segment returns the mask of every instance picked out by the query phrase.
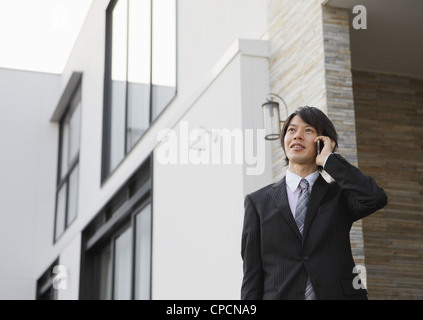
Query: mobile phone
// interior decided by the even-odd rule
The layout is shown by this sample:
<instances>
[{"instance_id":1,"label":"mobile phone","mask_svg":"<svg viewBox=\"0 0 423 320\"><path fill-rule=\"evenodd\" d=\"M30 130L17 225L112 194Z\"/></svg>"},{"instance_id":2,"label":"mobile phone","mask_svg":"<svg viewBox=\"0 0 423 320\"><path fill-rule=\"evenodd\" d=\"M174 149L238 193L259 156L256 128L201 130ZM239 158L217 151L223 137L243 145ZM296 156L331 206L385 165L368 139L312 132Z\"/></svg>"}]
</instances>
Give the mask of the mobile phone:
<instances>
[{"instance_id":1,"label":"mobile phone","mask_svg":"<svg viewBox=\"0 0 423 320\"><path fill-rule=\"evenodd\" d=\"M322 140L318 140L316 146L317 144L317 154L319 155L324 146L324 144Z\"/></svg>"}]
</instances>

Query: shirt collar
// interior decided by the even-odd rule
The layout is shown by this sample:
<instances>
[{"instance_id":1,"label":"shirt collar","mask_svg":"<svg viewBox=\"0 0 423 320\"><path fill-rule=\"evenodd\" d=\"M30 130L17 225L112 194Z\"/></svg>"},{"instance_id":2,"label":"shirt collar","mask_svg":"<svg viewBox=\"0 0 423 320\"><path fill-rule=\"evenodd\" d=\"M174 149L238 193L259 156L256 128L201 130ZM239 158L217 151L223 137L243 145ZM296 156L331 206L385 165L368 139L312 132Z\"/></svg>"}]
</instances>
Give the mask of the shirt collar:
<instances>
[{"instance_id":1,"label":"shirt collar","mask_svg":"<svg viewBox=\"0 0 423 320\"><path fill-rule=\"evenodd\" d=\"M292 192L295 192L298 187L299 183L302 178L288 169L286 173L286 183ZM310 193L314 183L318 177L319 173L316 169L316 171L309 175L305 178L309 182L310 188L309 186Z\"/></svg>"}]
</instances>

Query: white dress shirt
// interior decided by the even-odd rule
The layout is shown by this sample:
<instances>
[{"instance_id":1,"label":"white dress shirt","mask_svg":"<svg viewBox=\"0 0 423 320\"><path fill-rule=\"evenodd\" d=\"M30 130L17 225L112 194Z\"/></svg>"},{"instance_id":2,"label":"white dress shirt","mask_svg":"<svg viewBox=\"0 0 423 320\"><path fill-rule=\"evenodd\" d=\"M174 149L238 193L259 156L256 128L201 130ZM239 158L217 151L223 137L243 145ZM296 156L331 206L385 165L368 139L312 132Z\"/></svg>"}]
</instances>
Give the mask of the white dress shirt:
<instances>
[{"instance_id":1,"label":"white dress shirt","mask_svg":"<svg viewBox=\"0 0 423 320\"><path fill-rule=\"evenodd\" d=\"M300 191L299 183L302 178L288 169L286 173L286 187L288 199L291 211L295 219L296 206L298 198ZM304 178L309 182L309 192L311 192L314 183L318 177L319 173L316 169L316 171Z\"/></svg>"},{"instance_id":2,"label":"white dress shirt","mask_svg":"<svg viewBox=\"0 0 423 320\"><path fill-rule=\"evenodd\" d=\"M299 182L303 178L288 170L287 170L286 174L286 187L288 198L289 203L291 211L295 219L296 208L297 202L301 188L299 186ZM309 191L311 194L312 187L319 175L319 173L317 170L305 178L309 183ZM329 154L326 158L324 162L323 169L328 159L331 154Z\"/></svg>"}]
</instances>

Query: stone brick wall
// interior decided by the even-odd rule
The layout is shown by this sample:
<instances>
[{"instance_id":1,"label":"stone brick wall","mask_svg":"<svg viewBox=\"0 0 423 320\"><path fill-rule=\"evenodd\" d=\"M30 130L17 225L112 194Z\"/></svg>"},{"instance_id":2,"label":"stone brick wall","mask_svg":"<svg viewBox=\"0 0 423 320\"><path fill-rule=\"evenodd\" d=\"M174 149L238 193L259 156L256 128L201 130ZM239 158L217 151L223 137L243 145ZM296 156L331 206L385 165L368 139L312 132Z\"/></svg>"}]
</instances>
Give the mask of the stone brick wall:
<instances>
[{"instance_id":1,"label":"stone brick wall","mask_svg":"<svg viewBox=\"0 0 423 320\"><path fill-rule=\"evenodd\" d=\"M353 165L357 166L357 153L355 119L354 104L352 84L351 59L349 29L349 18L347 10L324 6L323 5L322 10L324 45L325 73L327 108L327 115L334 124L339 136L339 153L343 155ZM365 258L362 229L362 219L354 223L350 233L351 245L354 258L356 263L364 265ZM364 274L362 281L366 283Z\"/></svg>"},{"instance_id":2,"label":"stone brick wall","mask_svg":"<svg viewBox=\"0 0 423 320\"><path fill-rule=\"evenodd\" d=\"M354 108L352 88L351 61L350 55L348 13L344 10L322 6L322 0L268 0L269 37L270 45L270 90L284 98L289 108L288 113L293 112L298 106L309 105L319 108L324 111L334 123L339 135L339 152L355 165L357 165ZM351 232L351 242L355 263L364 264L363 242L361 220L353 225ZM286 169L283 162L284 155L278 142L273 142L273 174L275 182L284 176ZM281 107L282 118L285 111Z\"/></svg>"},{"instance_id":3,"label":"stone brick wall","mask_svg":"<svg viewBox=\"0 0 423 320\"><path fill-rule=\"evenodd\" d=\"M356 138L354 106L352 84L351 61L348 12L343 9L327 7L323 7L323 22L324 42L325 64L326 95L327 99L327 115L332 121L339 132L339 137L340 153L352 164L357 165Z\"/></svg>"},{"instance_id":4,"label":"stone brick wall","mask_svg":"<svg viewBox=\"0 0 423 320\"><path fill-rule=\"evenodd\" d=\"M369 299L423 299L423 98L423 80L402 76L353 70L353 80L359 167L364 173L373 177L388 194L388 205L378 212L363 219L363 228Z\"/></svg>"},{"instance_id":5,"label":"stone brick wall","mask_svg":"<svg viewBox=\"0 0 423 320\"><path fill-rule=\"evenodd\" d=\"M269 26L268 31L270 47L270 91L282 97L287 104L289 114L299 107L305 105L315 106L326 112L326 101L324 57L321 0L268 0L268 20ZM273 170L274 180L277 181L285 175L286 168L283 164L284 155L279 142L273 142ZM285 110L281 102L281 117L286 118Z\"/></svg>"}]
</instances>

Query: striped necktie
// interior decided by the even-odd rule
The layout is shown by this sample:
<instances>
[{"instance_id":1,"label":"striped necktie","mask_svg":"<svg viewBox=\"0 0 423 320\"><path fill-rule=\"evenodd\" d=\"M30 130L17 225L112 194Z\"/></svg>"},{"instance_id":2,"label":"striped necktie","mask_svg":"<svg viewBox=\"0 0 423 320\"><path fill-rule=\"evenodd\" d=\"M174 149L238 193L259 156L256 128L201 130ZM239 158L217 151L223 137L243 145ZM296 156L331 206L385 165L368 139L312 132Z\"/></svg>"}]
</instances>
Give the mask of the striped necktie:
<instances>
[{"instance_id":1,"label":"striped necktie","mask_svg":"<svg viewBox=\"0 0 423 320\"><path fill-rule=\"evenodd\" d=\"M305 179L301 179L299 185L301 189L298 199L296 209L295 220L300 232L303 236L304 222L306 214L309 197L309 182ZM316 300L316 297L309 277L308 276L306 285L305 298L307 300Z\"/></svg>"}]
</instances>

